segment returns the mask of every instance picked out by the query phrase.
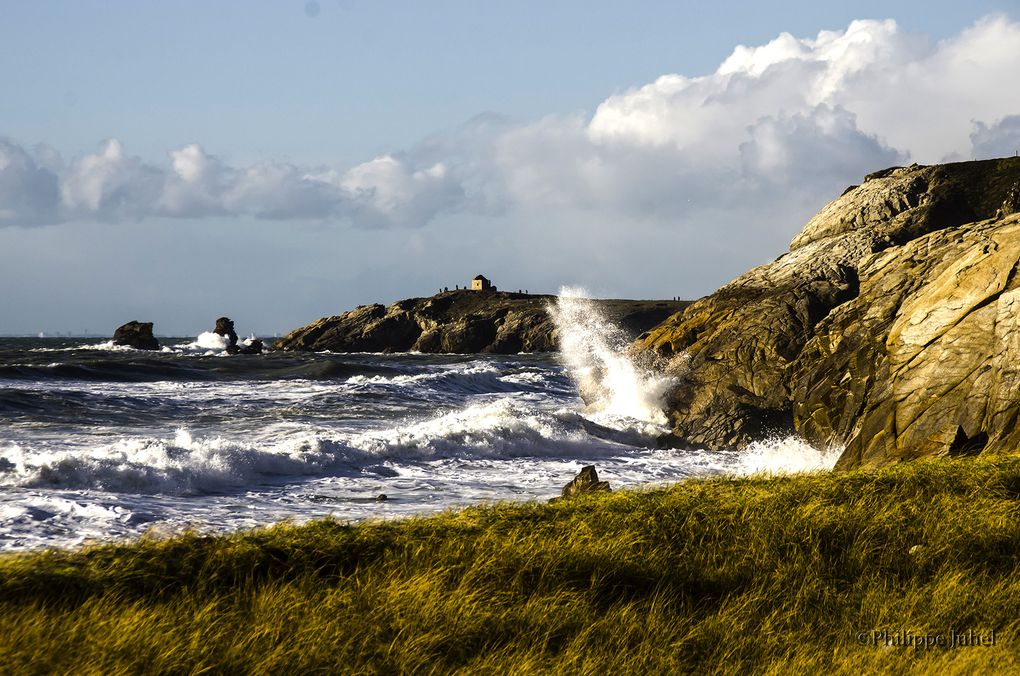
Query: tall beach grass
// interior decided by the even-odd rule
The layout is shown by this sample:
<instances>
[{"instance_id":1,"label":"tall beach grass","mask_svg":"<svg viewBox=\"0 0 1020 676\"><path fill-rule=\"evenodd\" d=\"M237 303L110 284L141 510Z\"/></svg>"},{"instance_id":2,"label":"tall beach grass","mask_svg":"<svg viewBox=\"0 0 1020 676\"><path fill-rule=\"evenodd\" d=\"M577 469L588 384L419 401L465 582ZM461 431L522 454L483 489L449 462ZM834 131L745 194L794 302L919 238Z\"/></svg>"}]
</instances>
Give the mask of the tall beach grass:
<instances>
[{"instance_id":1,"label":"tall beach grass","mask_svg":"<svg viewBox=\"0 0 1020 676\"><path fill-rule=\"evenodd\" d=\"M1020 673L1020 459L918 461L877 471L772 477L698 479L657 490L621 491L550 504L498 504L419 518L351 525L329 520L212 537L196 535L0 556L0 671L7 673L652 673ZM915 647L951 632L972 632L995 645Z\"/></svg>"}]
</instances>

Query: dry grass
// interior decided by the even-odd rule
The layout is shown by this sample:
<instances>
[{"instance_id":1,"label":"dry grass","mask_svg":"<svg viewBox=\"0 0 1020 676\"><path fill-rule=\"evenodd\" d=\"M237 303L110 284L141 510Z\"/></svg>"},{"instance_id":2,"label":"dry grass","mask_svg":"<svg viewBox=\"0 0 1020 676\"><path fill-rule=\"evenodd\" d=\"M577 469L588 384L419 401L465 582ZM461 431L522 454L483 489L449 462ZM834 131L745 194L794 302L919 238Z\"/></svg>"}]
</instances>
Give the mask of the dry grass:
<instances>
[{"instance_id":1,"label":"dry grass","mask_svg":"<svg viewBox=\"0 0 1020 676\"><path fill-rule=\"evenodd\" d=\"M917 462L879 471L769 478L691 480L666 490L615 493L553 504L494 505L416 519L351 526L331 521L281 526L223 537L196 536L0 557L0 662L3 673L334 673L870 673L1020 673L1016 639L1020 623L1020 459ZM877 630L946 633L950 630L996 631L996 646L928 649L860 645L856 633Z\"/></svg>"}]
</instances>

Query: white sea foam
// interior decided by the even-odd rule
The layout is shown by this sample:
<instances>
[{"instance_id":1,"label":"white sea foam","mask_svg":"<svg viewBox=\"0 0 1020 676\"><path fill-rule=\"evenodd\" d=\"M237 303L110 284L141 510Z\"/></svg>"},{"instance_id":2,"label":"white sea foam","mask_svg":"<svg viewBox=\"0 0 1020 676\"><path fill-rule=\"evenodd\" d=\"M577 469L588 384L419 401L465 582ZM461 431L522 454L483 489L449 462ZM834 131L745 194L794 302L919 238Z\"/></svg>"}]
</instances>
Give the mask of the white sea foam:
<instances>
[{"instance_id":1,"label":"white sea foam","mask_svg":"<svg viewBox=\"0 0 1020 676\"><path fill-rule=\"evenodd\" d=\"M0 476L0 483L32 488L55 487L70 489L92 489L127 493L183 495L217 491L245 485L269 476L294 476L319 473L323 467L335 461L335 456L299 438L293 438L286 444L268 444L263 448L218 437L195 439L188 430L181 429L170 439L147 437L130 437L84 449L65 450L45 448L27 449L19 445L13 445L0 451L10 469Z\"/></svg>"},{"instance_id":2,"label":"white sea foam","mask_svg":"<svg viewBox=\"0 0 1020 676\"><path fill-rule=\"evenodd\" d=\"M575 412L566 410L548 411L529 405L523 397L506 397L473 405L413 424L357 434L347 440L351 446L378 457L395 458L476 457L505 458L528 456L572 457L578 454L595 457L600 454L599 444L586 433L582 425L582 418Z\"/></svg>"},{"instance_id":3,"label":"white sea foam","mask_svg":"<svg viewBox=\"0 0 1020 676\"><path fill-rule=\"evenodd\" d=\"M843 449L833 448L818 450L796 435L759 441L750 444L748 448L737 454L736 467L737 472L747 474L755 473L782 474L832 470Z\"/></svg>"},{"instance_id":4,"label":"white sea foam","mask_svg":"<svg viewBox=\"0 0 1020 676\"><path fill-rule=\"evenodd\" d=\"M564 287L551 311L558 333L562 359L567 365L591 410L658 424L666 423L666 418L662 408L662 398L672 381L668 376L641 369L627 354L628 338L621 329L606 319L596 304L589 300L585 289Z\"/></svg>"},{"instance_id":5,"label":"white sea foam","mask_svg":"<svg viewBox=\"0 0 1020 676\"><path fill-rule=\"evenodd\" d=\"M27 492L19 495L2 495L0 500L17 499L17 502L0 502L0 549L17 549L57 544L78 545L90 540L107 539L113 533L127 534L133 531L145 520L144 515L114 501L98 501L90 496L68 496Z\"/></svg>"},{"instance_id":6,"label":"white sea foam","mask_svg":"<svg viewBox=\"0 0 1020 676\"><path fill-rule=\"evenodd\" d=\"M222 336L213 332L203 332L197 336L195 340L189 343L176 344L171 347L164 347L164 351L179 353L225 354L230 341L226 336Z\"/></svg>"},{"instance_id":7,"label":"white sea foam","mask_svg":"<svg viewBox=\"0 0 1020 676\"><path fill-rule=\"evenodd\" d=\"M500 370L494 365L487 363L476 363L478 364L458 365L443 367L438 367L434 370L415 374L390 376L378 375L355 375L348 378L345 384L352 385L399 385L404 386L454 378L465 380L472 378L480 378L484 380L493 380L499 376Z\"/></svg>"},{"instance_id":8,"label":"white sea foam","mask_svg":"<svg viewBox=\"0 0 1020 676\"><path fill-rule=\"evenodd\" d=\"M220 436L197 437L187 429L180 429L170 438L136 436L87 447L41 446L30 449L14 443L0 449L0 485L40 488L86 489L143 494L189 495L243 487L268 478L317 476L354 471L385 461L422 461L448 458L471 459L504 459L520 457L575 457L596 458L629 450L609 429L602 431L602 440L592 434L594 424L570 409L546 410L523 394L482 402L409 424L359 432L333 430L312 425L273 425L243 439Z\"/></svg>"},{"instance_id":9,"label":"white sea foam","mask_svg":"<svg viewBox=\"0 0 1020 676\"><path fill-rule=\"evenodd\" d=\"M159 351L165 353L216 353L225 352L229 342L228 338L212 332L202 332L193 342L171 345L162 345ZM112 339L107 341L85 343L67 348L63 347L52 348L48 347L32 348L29 352L65 352L69 349L80 351L135 352L151 352L147 350L142 350L126 345L116 345ZM254 337L240 341L240 345L250 345Z\"/></svg>"},{"instance_id":10,"label":"white sea foam","mask_svg":"<svg viewBox=\"0 0 1020 676\"><path fill-rule=\"evenodd\" d=\"M38 352L42 353L53 352L65 352L69 349L73 350L88 351L102 351L127 352L140 351L135 348L125 345L115 345L112 339L97 343L85 343L75 346L69 348L65 347L41 347L29 349L29 352Z\"/></svg>"}]
</instances>

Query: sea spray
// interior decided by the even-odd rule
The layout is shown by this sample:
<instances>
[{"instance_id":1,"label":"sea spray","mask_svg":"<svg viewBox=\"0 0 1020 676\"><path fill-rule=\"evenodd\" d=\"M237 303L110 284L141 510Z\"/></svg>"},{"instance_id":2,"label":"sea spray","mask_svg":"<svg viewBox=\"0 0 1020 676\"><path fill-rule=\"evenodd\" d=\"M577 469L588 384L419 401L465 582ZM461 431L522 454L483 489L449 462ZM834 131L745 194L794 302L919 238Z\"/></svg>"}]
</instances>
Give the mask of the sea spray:
<instances>
[{"instance_id":1,"label":"sea spray","mask_svg":"<svg viewBox=\"0 0 1020 676\"><path fill-rule=\"evenodd\" d=\"M736 466L736 474L784 474L820 471L828 471L832 469L842 452L842 448L836 447L818 450L797 435L782 437L776 437L753 442L739 454Z\"/></svg>"},{"instance_id":2,"label":"sea spray","mask_svg":"<svg viewBox=\"0 0 1020 676\"><path fill-rule=\"evenodd\" d=\"M582 397L592 411L658 424L666 424L667 420L662 407L663 396L673 380L670 376L645 370L636 364L627 353L628 337L623 330L607 319L595 303L588 298L585 289L563 287L550 311L556 325L561 358L577 383Z\"/></svg>"}]
</instances>

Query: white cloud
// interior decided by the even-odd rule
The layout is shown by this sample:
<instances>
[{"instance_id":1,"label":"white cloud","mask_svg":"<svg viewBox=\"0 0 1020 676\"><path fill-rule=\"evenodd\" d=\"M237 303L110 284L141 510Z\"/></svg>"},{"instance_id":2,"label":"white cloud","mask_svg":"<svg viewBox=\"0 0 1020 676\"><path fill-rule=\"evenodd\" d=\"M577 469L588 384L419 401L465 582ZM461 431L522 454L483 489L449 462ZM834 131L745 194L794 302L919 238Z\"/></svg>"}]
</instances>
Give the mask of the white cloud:
<instances>
[{"instance_id":1,"label":"white cloud","mask_svg":"<svg viewBox=\"0 0 1020 676\"><path fill-rule=\"evenodd\" d=\"M309 167L272 160L234 168L194 143L172 151L164 167L127 155L118 140L107 141L99 152L74 159L67 168L52 153L30 152L11 141L0 142L0 224L28 225L80 219L119 220L149 216L200 218L210 216L344 220L363 228L420 227L439 215L459 211L480 213L541 212L553 223L574 213L596 212L619 224L640 219L679 224L698 214L790 213L781 208L786 202L819 204L866 173L896 163L1012 153L1020 127L1020 90L1012 85L1020 68L1020 24L996 14L939 43L905 31L893 21L854 21L845 29L802 39L785 33L761 46L737 46L713 73L700 77L672 73L603 100L590 115L553 116L516 124L493 116L477 118L454 133L437 135L404 152L382 155L351 168ZM733 233L761 226L752 220L732 225Z\"/></svg>"},{"instance_id":2,"label":"white cloud","mask_svg":"<svg viewBox=\"0 0 1020 676\"><path fill-rule=\"evenodd\" d=\"M115 220L124 217L142 217L149 213L152 205L159 197L163 177L159 170L144 164L140 158L125 155L121 143L114 138L103 143L100 152L83 156L74 160L61 178L60 187L61 205L66 213L93 215L102 219Z\"/></svg>"},{"instance_id":3,"label":"white cloud","mask_svg":"<svg viewBox=\"0 0 1020 676\"><path fill-rule=\"evenodd\" d=\"M242 168L230 167L195 143L169 152L169 167L147 164L139 157L127 155L117 139L106 140L97 152L76 158L64 169L58 155L43 146L33 153L10 140L0 138L0 225L36 225L75 220L117 221L152 216L179 218L201 218L211 216L249 216L268 219L347 219L361 227L420 227L440 212L457 206L463 193L443 162L418 167L389 154L340 172L326 168L308 168L270 160Z\"/></svg>"},{"instance_id":4,"label":"white cloud","mask_svg":"<svg viewBox=\"0 0 1020 676\"><path fill-rule=\"evenodd\" d=\"M336 179L357 221L380 227L404 225L412 226L424 224L433 214L456 208L463 198L463 190L444 163L440 162L418 169L414 169L392 155L385 155L355 167Z\"/></svg>"},{"instance_id":5,"label":"white cloud","mask_svg":"<svg viewBox=\"0 0 1020 676\"><path fill-rule=\"evenodd\" d=\"M975 127L970 136L973 148L973 154L976 159L985 159L1004 156L1013 155L1020 151L1020 115L1010 115L990 125L979 122L975 123Z\"/></svg>"},{"instance_id":6,"label":"white cloud","mask_svg":"<svg viewBox=\"0 0 1020 676\"><path fill-rule=\"evenodd\" d=\"M33 225L51 223L56 220L56 209L59 199L58 179L54 170L52 154L47 152L47 158L40 158L37 153L30 152L8 139L0 138L0 226L16 224Z\"/></svg>"},{"instance_id":7,"label":"white cloud","mask_svg":"<svg viewBox=\"0 0 1020 676\"><path fill-rule=\"evenodd\" d=\"M906 157L885 146L875 137L864 133L857 128L855 116L841 107L831 108L823 104L811 110L803 113L762 118L748 129L750 140L740 145L743 172L745 176L756 176L758 180L780 187L812 186L820 182L835 182L859 174L861 167L871 166L877 168L904 162Z\"/></svg>"}]
</instances>

